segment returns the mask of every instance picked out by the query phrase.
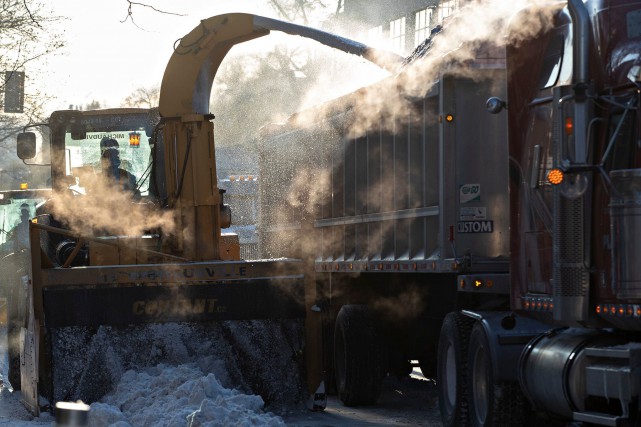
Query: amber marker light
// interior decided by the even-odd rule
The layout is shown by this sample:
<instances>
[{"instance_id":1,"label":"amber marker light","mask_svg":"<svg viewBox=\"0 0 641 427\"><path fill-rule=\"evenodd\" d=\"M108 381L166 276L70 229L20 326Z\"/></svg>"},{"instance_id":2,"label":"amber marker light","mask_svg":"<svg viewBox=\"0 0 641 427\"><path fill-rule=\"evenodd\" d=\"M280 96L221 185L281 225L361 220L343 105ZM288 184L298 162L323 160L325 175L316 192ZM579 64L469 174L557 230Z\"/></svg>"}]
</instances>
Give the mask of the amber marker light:
<instances>
[{"instance_id":1,"label":"amber marker light","mask_svg":"<svg viewBox=\"0 0 641 427\"><path fill-rule=\"evenodd\" d=\"M565 131L566 135L572 135L573 131L573 118L569 117L568 116L565 120Z\"/></svg>"},{"instance_id":2,"label":"amber marker light","mask_svg":"<svg viewBox=\"0 0 641 427\"><path fill-rule=\"evenodd\" d=\"M28 188L28 183L20 183L20 190L27 190Z\"/></svg>"},{"instance_id":3,"label":"amber marker light","mask_svg":"<svg viewBox=\"0 0 641 427\"><path fill-rule=\"evenodd\" d=\"M482 281L478 280L475 280L474 283L475 288L481 288L483 284Z\"/></svg>"},{"instance_id":4,"label":"amber marker light","mask_svg":"<svg viewBox=\"0 0 641 427\"><path fill-rule=\"evenodd\" d=\"M446 122L450 123L453 122L454 118L455 117L451 114L447 114L445 117Z\"/></svg>"},{"instance_id":5,"label":"amber marker light","mask_svg":"<svg viewBox=\"0 0 641 427\"><path fill-rule=\"evenodd\" d=\"M559 169L553 169L551 170L550 170L547 176L549 182L554 185L558 185L562 183L563 181L564 176L563 172Z\"/></svg>"},{"instance_id":6,"label":"amber marker light","mask_svg":"<svg viewBox=\"0 0 641 427\"><path fill-rule=\"evenodd\" d=\"M140 143L140 133L136 132L130 132L129 135L129 143L130 147L139 147Z\"/></svg>"}]
</instances>

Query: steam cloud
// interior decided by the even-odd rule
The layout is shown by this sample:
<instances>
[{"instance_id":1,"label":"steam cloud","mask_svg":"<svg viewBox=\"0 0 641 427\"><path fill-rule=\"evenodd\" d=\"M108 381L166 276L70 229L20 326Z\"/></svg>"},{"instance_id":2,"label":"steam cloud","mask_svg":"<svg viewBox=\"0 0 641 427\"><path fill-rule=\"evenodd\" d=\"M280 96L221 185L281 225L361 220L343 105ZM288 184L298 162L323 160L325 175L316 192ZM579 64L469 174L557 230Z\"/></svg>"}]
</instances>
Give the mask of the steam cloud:
<instances>
[{"instance_id":1,"label":"steam cloud","mask_svg":"<svg viewBox=\"0 0 641 427\"><path fill-rule=\"evenodd\" d=\"M278 137L271 142L278 147L278 138L295 139L293 146L304 146L308 153L301 155L300 149L284 149L282 145L277 148L279 159L269 168L278 168L282 165L295 164L293 171L287 166L271 174L278 175L286 182L290 173L287 191L280 187L278 191L289 194L284 199L274 194L267 196L272 200L280 200L283 205L281 209L273 209L272 223L290 226L298 216L304 230L316 218L320 218L318 209L332 197L331 166L332 150L346 139L355 139L374 131L396 133L412 125L420 125L414 121L423 118L423 114L415 114L411 99L423 97L446 69L448 74L474 79L476 70L487 67L501 68L505 66L505 45L516 44L552 26L554 13L561 7L542 0L477 0L469 2L445 21L441 32L420 48L409 58L403 70L393 77L381 79L381 74L365 75L362 68L344 69L342 75L350 77L349 81L336 84L328 79L321 79L312 87L300 104L304 107L315 106L303 110L290 117L284 129L290 136L280 135L271 128L265 133L267 142L273 135ZM324 233L321 243L317 234L306 231L295 233L288 230L280 233L280 241L270 242L271 248L278 248L289 256L333 259L333 253L320 253L319 248L343 248L343 237L341 233ZM379 182L358 190L357 198L368 201L368 207L379 212L394 210L394 182ZM336 140L329 143L314 133L320 128ZM418 207L420 199L409 193L409 208ZM381 232L386 233L385 227L394 227L393 221L382 221ZM327 103L328 93L335 93L343 97ZM353 92L347 95L345 89L351 85ZM393 166L386 163L385 170L392 170ZM344 248L336 252L345 256ZM342 117L341 123L335 123L338 116Z\"/></svg>"},{"instance_id":2,"label":"steam cloud","mask_svg":"<svg viewBox=\"0 0 641 427\"><path fill-rule=\"evenodd\" d=\"M170 234L174 232L175 226L172 211L160 211L153 204L137 203L133 198L133 193L120 189L112 182L101 174L89 173L79 176L79 183L86 191L86 195L77 195L72 190L59 194L51 200L53 213L56 218L66 223L72 231L84 235L108 234L126 236L139 236L144 234L146 230L162 229L164 233Z\"/></svg>"},{"instance_id":3,"label":"steam cloud","mask_svg":"<svg viewBox=\"0 0 641 427\"><path fill-rule=\"evenodd\" d=\"M408 65L392 79L386 79L377 84L369 84L381 78L382 73L349 68L344 74L352 78L348 81L337 84L320 79L301 103L302 108L317 105L315 109L301 112L295 116L297 126L306 127L318 120L319 110L327 114L332 104L324 104L329 93L344 94L346 87L351 86L353 90L364 85L368 85L350 95L351 108L355 116L349 130L349 137L359 137L374 126L391 130L412 122L411 107L407 101L408 97L422 97L438 79L445 69L451 74L474 79L476 68L505 63L504 49L507 43L516 44L551 26L553 15L560 6L551 7L549 2L542 0L519 0L507 2L502 0L478 0L470 2L444 21L442 31L408 57ZM470 61L475 61L474 66L470 66ZM483 54L479 59L479 48Z\"/></svg>"}]
</instances>

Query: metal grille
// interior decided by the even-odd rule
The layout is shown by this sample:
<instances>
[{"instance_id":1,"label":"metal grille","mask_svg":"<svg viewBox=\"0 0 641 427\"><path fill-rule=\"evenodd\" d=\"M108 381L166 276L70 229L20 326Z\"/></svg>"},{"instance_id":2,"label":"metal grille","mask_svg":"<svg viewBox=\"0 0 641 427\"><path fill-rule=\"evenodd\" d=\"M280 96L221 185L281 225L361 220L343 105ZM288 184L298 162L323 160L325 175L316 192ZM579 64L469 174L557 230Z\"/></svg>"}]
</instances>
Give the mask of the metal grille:
<instances>
[{"instance_id":1,"label":"metal grille","mask_svg":"<svg viewBox=\"0 0 641 427\"><path fill-rule=\"evenodd\" d=\"M587 271L584 266L583 253L584 242L583 237L583 198L571 200L562 198L559 202L562 206L560 215L561 217L557 223L559 228L558 232L559 240L558 276L560 286L556 286L554 296L586 296L587 292Z\"/></svg>"},{"instance_id":2,"label":"metal grille","mask_svg":"<svg viewBox=\"0 0 641 427\"><path fill-rule=\"evenodd\" d=\"M241 259L247 260L260 259L259 247L259 243L245 243L240 245L240 253Z\"/></svg>"}]
</instances>

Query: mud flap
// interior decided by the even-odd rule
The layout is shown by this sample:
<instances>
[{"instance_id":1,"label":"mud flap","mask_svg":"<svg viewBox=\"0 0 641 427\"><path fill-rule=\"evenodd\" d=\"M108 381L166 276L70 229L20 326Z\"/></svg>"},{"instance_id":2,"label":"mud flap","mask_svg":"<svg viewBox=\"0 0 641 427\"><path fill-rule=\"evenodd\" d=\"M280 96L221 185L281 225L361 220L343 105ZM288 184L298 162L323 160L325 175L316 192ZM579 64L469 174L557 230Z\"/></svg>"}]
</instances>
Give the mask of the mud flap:
<instances>
[{"instance_id":1,"label":"mud flap","mask_svg":"<svg viewBox=\"0 0 641 427\"><path fill-rule=\"evenodd\" d=\"M40 328L39 323L34 317L34 313L30 310L27 324L27 328L21 328L20 335L20 360L21 398L22 402L29 412L35 416L40 415L39 392L38 388L39 352L39 348ZM32 301L32 294L31 287L28 288L29 300Z\"/></svg>"},{"instance_id":2,"label":"mud flap","mask_svg":"<svg viewBox=\"0 0 641 427\"><path fill-rule=\"evenodd\" d=\"M307 264L307 269L304 280L305 286L305 306L306 310L305 325L305 335L306 339L305 352L306 374L308 390L309 396L307 400L307 409L314 411L324 411L327 405L327 398L325 386L325 371L322 358L322 325L321 308L316 303L317 298L315 276L313 270L313 264Z\"/></svg>"}]
</instances>

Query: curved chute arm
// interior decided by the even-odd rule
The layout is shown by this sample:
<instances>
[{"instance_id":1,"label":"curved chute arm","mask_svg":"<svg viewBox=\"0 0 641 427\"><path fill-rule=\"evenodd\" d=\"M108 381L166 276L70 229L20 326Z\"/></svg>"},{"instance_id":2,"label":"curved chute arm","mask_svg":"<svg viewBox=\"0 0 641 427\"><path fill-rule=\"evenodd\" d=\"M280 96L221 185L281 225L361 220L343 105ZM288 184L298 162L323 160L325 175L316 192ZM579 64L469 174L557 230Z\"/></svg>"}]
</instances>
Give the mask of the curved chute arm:
<instances>
[{"instance_id":1,"label":"curved chute arm","mask_svg":"<svg viewBox=\"0 0 641 427\"><path fill-rule=\"evenodd\" d=\"M174 117L189 114L207 114L213 81L220 65L225 56L234 45L269 34L271 30L283 32L315 40L321 43L348 53L360 56L389 71L396 71L402 64L404 58L399 55L373 48L358 42L323 31L256 15L240 13L232 13L212 17L204 20L188 34L182 38L171 57L164 74L161 88L159 106L160 114L165 117Z\"/></svg>"}]
</instances>

